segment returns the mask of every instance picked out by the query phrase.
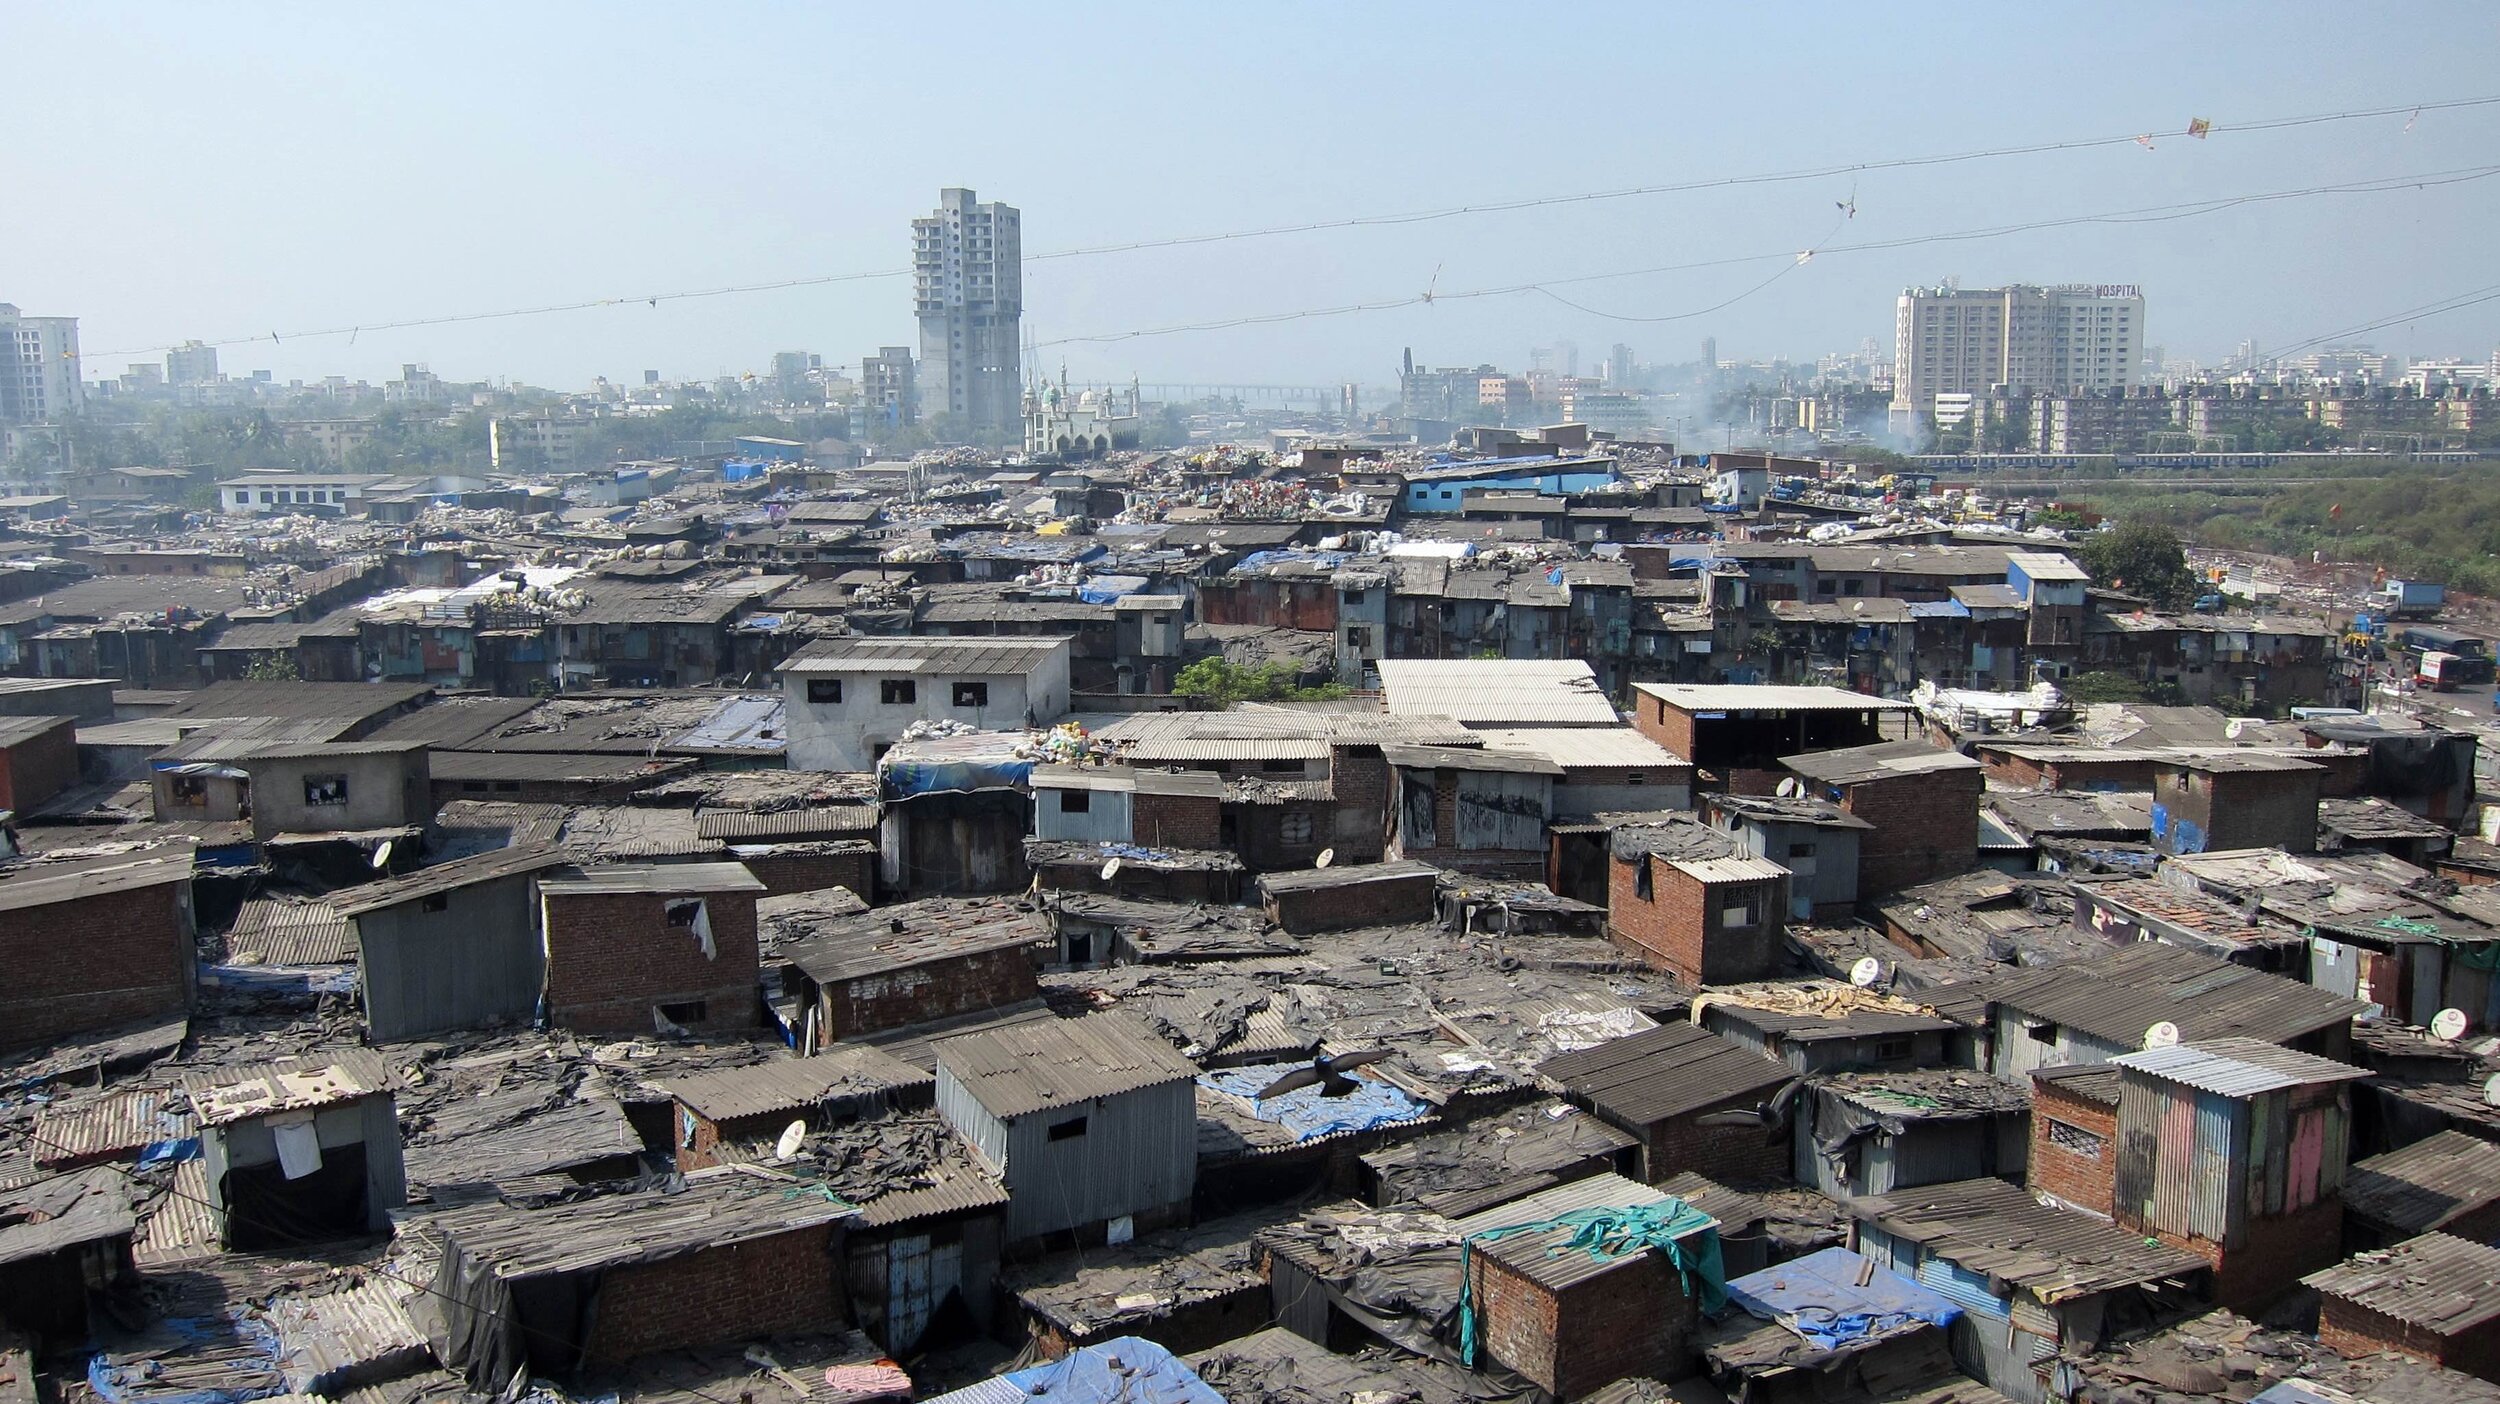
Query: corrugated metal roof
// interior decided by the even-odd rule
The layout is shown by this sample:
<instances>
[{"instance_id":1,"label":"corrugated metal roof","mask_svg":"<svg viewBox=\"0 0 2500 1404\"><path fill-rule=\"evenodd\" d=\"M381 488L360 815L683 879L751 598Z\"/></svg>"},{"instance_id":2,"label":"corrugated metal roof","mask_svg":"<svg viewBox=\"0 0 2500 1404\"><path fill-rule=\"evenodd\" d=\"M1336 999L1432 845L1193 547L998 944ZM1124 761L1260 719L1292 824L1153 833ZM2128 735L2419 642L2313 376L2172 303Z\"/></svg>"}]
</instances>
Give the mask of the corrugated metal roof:
<instances>
[{"instance_id":1,"label":"corrugated metal roof","mask_svg":"<svg viewBox=\"0 0 2500 1404\"><path fill-rule=\"evenodd\" d=\"M1740 856L1701 860L1669 859L1670 866L1704 884L1715 884L1766 881L1789 877L1789 870L1779 864L1765 858Z\"/></svg>"},{"instance_id":2,"label":"corrugated metal roof","mask_svg":"<svg viewBox=\"0 0 2500 1404\"><path fill-rule=\"evenodd\" d=\"M564 852L545 845L524 845L499 849L431 866L400 877L343 890L327 899L329 905L341 918L349 918L470 885L537 871L568 861Z\"/></svg>"},{"instance_id":3,"label":"corrugated metal roof","mask_svg":"<svg viewBox=\"0 0 2500 1404\"><path fill-rule=\"evenodd\" d=\"M1719 711L1905 710L1914 710L1911 703L1866 695L1832 687L1759 684L1755 685L1699 685L1634 683L1634 690L1686 712Z\"/></svg>"},{"instance_id":4,"label":"corrugated metal roof","mask_svg":"<svg viewBox=\"0 0 2500 1404\"><path fill-rule=\"evenodd\" d=\"M1134 1020L1116 1013L1098 1013L1079 1018L1020 1024L940 1041L934 1048L942 1075L955 1079L991 1114L1003 1119L1180 1081L1194 1081L1200 1069Z\"/></svg>"},{"instance_id":5,"label":"corrugated metal roof","mask_svg":"<svg viewBox=\"0 0 2500 1404\"><path fill-rule=\"evenodd\" d=\"M1546 1060L1537 1070L1539 1075L1582 1097L1599 1110L1627 1122L1644 1125L1764 1092L1792 1078L1787 1065L1688 1023L1672 1023Z\"/></svg>"},{"instance_id":6,"label":"corrugated metal roof","mask_svg":"<svg viewBox=\"0 0 2500 1404\"><path fill-rule=\"evenodd\" d=\"M0 877L0 912L15 911L191 879L195 848L186 842L104 859L25 864Z\"/></svg>"},{"instance_id":7,"label":"corrugated metal roof","mask_svg":"<svg viewBox=\"0 0 2500 1404\"><path fill-rule=\"evenodd\" d=\"M1446 769L1558 776L1562 774L1562 767L1541 755L1517 749L1470 748L1402 745L1382 746L1383 757L1391 764L1422 769Z\"/></svg>"},{"instance_id":8,"label":"corrugated metal roof","mask_svg":"<svg viewBox=\"0 0 2500 1404\"><path fill-rule=\"evenodd\" d=\"M874 1047L857 1044L837 1044L816 1055L782 1060L658 1083L662 1090L709 1120L717 1122L808 1108L837 1096L882 1092L935 1082L932 1075Z\"/></svg>"},{"instance_id":9,"label":"corrugated metal roof","mask_svg":"<svg viewBox=\"0 0 2500 1404\"><path fill-rule=\"evenodd\" d=\"M820 984L832 984L993 951L1045 944L1052 938L1040 917L1009 902L993 899L934 898L864 911L856 916L810 915L807 933L784 946L784 958Z\"/></svg>"},{"instance_id":10,"label":"corrugated metal roof","mask_svg":"<svg viewBox=\"0 0 2500 1404\"><path fill-rule=\"evenodd\" d=\"M1582 1209L1639 1208L1668 1202L1675 1197L1662 1190L1610 1172L1603 1172L1452 1221L1462 1238L1501 1228L1541 1222ZM1620 1258L1602 1258L1585 1251L1560 1251L1574 1232L1566 1228L1519 1234L1477 1245L1475 1251L1496 1259L1547 1288L1558 1289L1596 1277L1645 1255L1647 1251ZM1694 1235L1716 1227L1716 1220L1693 1227Z\"/></svg>"},{"instance_id":11,"label":"corrugated metal roof","mask_svg":"<svg viewBox=\"0 0 2500 1404\"><path fill-rule=\"evenodd\" d=\"M789 1177L735 1167L687 1175L682 1189L607 1195L529 1210L491 1202L432 1215L428 1225L473 1258L486 1263L505 1281L670 1259L716 1247L821 1227L853 1217L857 1210Z\"/></svg>"},{"instance_id":12,"label":"corrugated metal roof","mask_svg":"<svg viewBox=\"0 0 2500 1404\"><path fill-rule=\"evenodd\" d=\"M1005 1207L1011 1198L1002 1183L976 1168L942 1160L927 1167L934 1181L930 1185L894 1191L871 1198L860 1210L861 1224L872 1229L950 1214Z\"/></svg>"},{"instance_id":13,"label":"corrugated metal roof","mask_svg":"<svg viewBox=\"0 0 2500 1404\"><path fill-rule=\"evenodd\" d=\"M980 637L976 638L900 636L892 637L847 637L817 640L783 663L779 671L798 674L844 672L945 675L1026 674L1041 666L1052 653L1067 651L1074 636L1023 638Z\"/></svg>"},{"instance_id":14,"label":"corrugated metal roof","mask_svg":"<svg viewBox=\"0 0 2500 1404\"><path fill-rule=\"evenodd\" d=\"M35 1165L46 1167L131 1155L154 1142L186 1138L198 1133L188 1097L176 1088L136 1088L72 1102L54 1102L38 1112L30 1134Z\"/></svg>"},{"instance_id":15,"label":"corrugated metal roof","mask_svg":"<svg viewBox=\"0 0 2500 1404\"><path fill-rule=\"evenodd\" d=\"M2444 1337L2500 1324L2500 1249L2435 1231L2390 1248L2361 1253L2341 1264L2302 1279L2325 1299L2321 1310L2332 1314L2335 1302L2344 1301Z\"/></svg>"},{"instance_id":16,"label":"corrugated metal roof","mask_svg":"<svg viewBox=\"0 0 2500 1404\"><path fill-rule=\"evenodd\" d=\"M33 716L0 716L0 750L20 745L56 729L69 730L75 736L76 718L69 716Z\"/></svg>"},{"instance_id":17,"label":"corrugated metal roof","mask_svg":"<svg viewBox=\"0 0 2500 1404\"><path fill-rule=\"evenodd\" d=\"M1467 723L1529 723L1611 725L1620 719L1586 662L1578 660L1450 660L1382 659L1377 662L1386 710L1393 714L1448 716Z\"/></svg>"},{"instance_id":18,"label":"corrugated metal roof","mask_svg":"<svg viewBox=\"0 0 2500 1404\"><path fill-rule=\"evenodd\" d=\"M155 1267L212 1257L221 1251L219 1228L208 1190L205 1158L196 1157L175 1164L168 1191L148 1205L134 1249L135 1260L143 1267Z\"/></svg>"},{"instance_id":19,"label":"corrugated metal roof","mask_svg":"<svg viewBox=\"0 0 2500 1404\"><path fill-rule=\"evenodd\" d=\"M246 899L224 941L229 962L244 957L260 965L284 966L344 964L354 962L355 948L349 923L334 907L321 900L266 898Z\"/></svg>"},{"instance_id":20,"label":"corrugated metal roof","mask_svg":"<svg viewBox=\"0 0 2500 1404\"><path fill-rule=\"evenodd\" d=\"M2245 1097L2291 1087L2363 1079L2373 1075L2366 1070L2251 1039L2224 1037L2138 1051L2111 1060L2117 1067L2228 1097Z\"/></svg>"},{"instance_id":21,"label":"corrugated metal roof","mask_svg":"<svg viewBox=\"0 0 2500 1404\"><path fill-rule=\"evenodd\" d=\"M2102 1040L2137 1047L2152 1023L2174 1022L2189 1041L2242 1036L2282 1042L2350 1021L2368 1009L2361 1001L2166 944L2145 941L2102 955L1972 983L1972 990L1996 1006L2076 1029Z\"/></svg>"},{"instance_id":22,"label":"corrugated metal roof","mask_svg":"<svg viewBox=\"0 0 2500 1404\"><path fill-rule=\"evenodd\" d=\"M1690 764L1631 726L1604 727L1476 728L1487 749L1519 752L1537 755L1565 769L1626 769L1661 772L1690 771Z\"/></svg>"},{"instance_id":23,"label":"corrugated metal roof","mask_svg":"<svg viewBox=\"0 0 2500 1404\"><path fill-rule=\"evenodd\" d=\"M565 875L541 879L541 892L554 895L645 893L659 894L764 891L766 886L739 862L666 864L625 864L579 869Z\"/></svg>"},{"instance_id":24,"label":"corrugated metal roof","mask_svg":"<svg viewBox=\"0 0 2500 1404\"><path fill-rule=\"evenodd\" d=\"M616 753L587 753L436 750L429 757L429 776L434 782L482 780L500 780L613 783L642 777L657 782L691 772L698 763L691 758L652 758Z\"/></svg>"},{"instance_id":25,"label":"corrugated metal roof","mask_svg":"<svg viewBox=\"0 0 2500 1404\"><path fill-rule=\"evenodd\" d=\"M203 1127L217 1127L281 1112L336 1105L396 1090L400 1080L381 1055L364 1049L346 1048L282 1059L262 1064L219 1067L186 1075L182 1082Z\"/></svg>"},{"instance_id":26,"label":"corrugated metal roof","mask_svg":"<svg viewBox=\"0 0 2500 1404\"><path fill-rule=\"evenodd\" d=\"M1920 740L1906 740L1788 756L1781 763L1805 778L1826 784L1844 785L1908 775L1980 770L1980 763L1949 749L1939 748Z\"/></svg>"},{"instance_id":27,"label":"corrugated metal roof","mask_svg":"<svg viewBox=\"0 0 2500 1404\"><path fill-rule=\"evenodd\" d=\"M1428 876L1437 881L1441 870L1417 860L1396 860L1381 863L1336 865L1325 869L1311 869L1263 874L1258 880L1262 893L1267 895L1334 888L1385 880L1411 879Z\"/></svg>"},{"instance_id":28,"label":"corrugated metal roof","mask_svg":"<svg viewBox=\"0 0 2500 1404\"><path fill-rule=\"evenodd\" d=\"M1979 1179L1855 1199L1845 1206L1853 1215L1981 1277L2018 1288L2047 1304L2126 1286L2205 1274L2210 1264L2196 1255L2122 1231L2096 1217L2045 1207L2023 1190L2000 1179Z\"/></svg>"},{"instance_id":29,"label":"corrugated metal roof","mask_svg":"<svg viewBox=\"0 0 2500 1404\"><path fill-rule=\"evenodd\" d=\"M847 835L876 830L878 823L878 807L873 804L843 804L793 808L767 812L714 808L698 810L694 830L700 838L730 841L772 838L798 839Z\"/></svg>"},{"instance_id":30,"label":"corrugated metal roof","mask_svg":"<svg viewBox=\"0 0 2500 1404\"><path fill-rule=\"evenodd\" d=\"M2456 1130L2446 1130L2400 1149L2351 1164L2342 1193L2347 1211L2404 1234L2427 1232L2500 1201L2500 1152L2489 1143Z\"/></svg>"},{"instance_id":31,"label":"corrugated metal roof","mask_svg":"<svg viewBox=\"0 0 2500 1404\"><path fill-rule=\"evenodd\" d=\"M38 1181L10 1192L6 1215L0 1215L0 1266L133 1234L137 1223L130 1205L130 1188L116 1169L100 1167L78 1173Z\"/></svg>"}]
</instances>

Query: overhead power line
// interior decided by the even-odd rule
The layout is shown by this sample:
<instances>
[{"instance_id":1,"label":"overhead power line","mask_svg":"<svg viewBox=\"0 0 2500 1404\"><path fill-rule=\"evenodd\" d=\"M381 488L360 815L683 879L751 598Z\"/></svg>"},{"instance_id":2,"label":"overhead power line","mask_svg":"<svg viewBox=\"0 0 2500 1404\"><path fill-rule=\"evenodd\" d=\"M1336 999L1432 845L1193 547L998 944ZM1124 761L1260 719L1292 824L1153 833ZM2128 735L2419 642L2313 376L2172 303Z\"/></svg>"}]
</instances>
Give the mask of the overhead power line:
<instances>
[{"instance_id":1,"label":"overhead power line","mask_svg":"<svg viewBox=\"0 0 2500 1404\"><path fill-rule=\"evenodd\" d=\"M1618 321L1656 323L1703 317L1754 295L1815 258L1835 254L1878 251L1995 238L2056 228L2098 224L2154 223L2190 218L2250 205L2333 195L2396 193L2489 179L2500 174L2499 164L2203 200L1888 239L1772 251L1636 269L1567 276L1470 290L1434 291L1329 307L1239 316L1136 330L1065 337L1035 343L1035 349L1072 344L1094 344L1357 314L1445 302L1537 294L1587 314ZM1622 314L1584 305L1552 291L1559 286L1771 262L1783 265L1766 278L1731 297L1702 308L1656 316Z\"/></svg>"},{"instance_id":2,"label":"overhead power line","mask_svg":"<svg viewBox=\"0 0 2500 1404\"><path fill-rule=\"evenodd\" d=\"M1255 228L1092 245L1025 255L1027 264L1360 228L1401 226L1500 213L1663 195L1778 184L1999 159L2152 144L2166 129L1951 152L1889 157L1811 167L1467 204L1426 210L1353 216ZM894 267L697 288L570 300L494 310L385 319L352 324L224 337L202 344L223 347L400 331L612 308L699 300L907 277L912 268ZM2500 94L2235 122L2198 122L2202 131L2181 133L2180 140L2275 131L2399 116L2412 120L2420 114L2500 105ZM176 346L167 344L86 353L94 361L162 353Z\"/></svg>"}]
</instances>

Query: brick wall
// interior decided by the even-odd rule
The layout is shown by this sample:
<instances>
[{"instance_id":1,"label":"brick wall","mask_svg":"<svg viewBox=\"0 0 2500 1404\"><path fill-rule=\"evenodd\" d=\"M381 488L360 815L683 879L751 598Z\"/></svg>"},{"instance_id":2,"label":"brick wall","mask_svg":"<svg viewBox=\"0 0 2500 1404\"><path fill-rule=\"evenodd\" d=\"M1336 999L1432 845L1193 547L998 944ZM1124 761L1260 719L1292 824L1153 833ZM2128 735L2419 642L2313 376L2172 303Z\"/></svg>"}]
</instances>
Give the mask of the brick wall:
<instances>
[{"instance_id":1,"label":"brick wall","mask_svg":"<svg viewBox=\"0 0 2500 1404\"><path fill-rule=\"evenodd\" d=\"M1390 767L1376 748L1336 748L1332 752L1332 788L1336 797L1337 810L1334 838L1340 861L1377 861L1386 851Z\"/></svg>"},{"instance_id":2,"label":"brick wall","mask_svg":"<svg viewBox=\"0 0 2500 1404\"><path fill-rule=\"evenodd\" d=\"M1693 1304L1684 1296L1677 1273L1663 1254L1652 1254L1556 1291L1541 1284L1482 1250L1468 1255L1483 1351L1560 1399L1575 1398L1627 1376L1673 1379L1692 1372L1690 1336L1695 1317Z\"/></svg>"},{"instance_id":3,"label":"brick wall","mask_svg":"<svg viewBox=\"0 0 2500 1404\"><path fill-rule=\"evenodd\" d=\"M873 845L864 844L843 852L776 851L740 860L755 877L766 885L765 896L817 891L836 886L845 887L864 901L873 901L877 855Z\"/></svg>"},{"instance_id":4,"label":"brick wall","mask_svg":"<svg viewBox=\"0 0 2500 1404\"><path fill-rule=\"evenodd\" d=\"M1140 793L1132 796L1132 842L1150 847L1213 850L1220 847L1220 799L1214 796Z\"/></svg>"},{"instance_id":5,"label":"brick wall","mask_svg":"<svg viewBox=\"0 0 2500 1404\"><path fill-rule=\"evenodd\" d=\"M2065 1202L2106 1216L2113 1212L2115 1167L2117 1148L2116 1109L2070 1093L2051 1081L2034 1079L2027 1185L2032 1191L2050 1194ZM2102 1138L2099 1158L2071 1150L2053 1140L2049 1124L2053 1120Z\"/></svg>"},{"instance_id":6,"label":"brick wall","mask_svg":"<svg viewBox=\"0 0 2500 1404\"><path fill-rule=\"evenodd\" d=\"M705 1034L752 1030L759 1023L758 962L754 893L703 893L717 953L708 960L688 929L667 925L665 910L671 895L658 893L552 894L545 896L549 1022L586 1031L648 1034L654 1030L654 1006L702 1002L703 1014L684 1026Z\"/></svg>"},{"instance_id":7,"label":"brick wall","mask_svg":"<svg viewBox=\"0 0 2500 1404\"><path fill-rule=\"evenodd\" d=\"M1662 701L1645 693L1636 693L1633 714L1634 725L1641 733L1688 762L1693 759L1693 720L1689 714L1668 706Z\"/></svg>"},{"instance_id":8,"label":"brick wall","mask_svg":"<svg viewBox=\"0 0 2500 1404\"><path fill-rule=\"evenodd\" d=\"M61 717L48 729L7 750L0 758L0 809L23 811L46 802L77 781L79 771L74 718Z\"/></svg>"},{"instance_id":9,"label":"brick wall","mask_svg":"<svg viewBox=\"0 0 2500 1404\"><path fill-rule=\"evenodd\" d=\"M1724 1127L1695 1125L1695 1117L1715 1111L1749 1109L1756 1104L1756 1094L1748 1094L1635 1130L1643 1139L1643 1172L1649 1183L1660 1183L1689 1170L1730 1186L1755 1187L1786 1183L1790 1179L1791 1146L1786 1139L1774 1143L1767 1129L1755 1126Z\"/></svg>"},{"instance_id":10,"label":"brick wall","mask_svg":"<svg viewBox=\"0 0 2500 1404\"><path fill-rule=\"evenodd\" d=\"M2341 1355L2354 1358L2389 1350L2500 1384L2500 1333L2487 1326L2444 1337L2340 1297L2320 1296L2318 1337L2321 1343Z\"/></svg>"},{"instance_id":11,"label":"brick wall","mask_svg":"<svg viewBox=\"0 0 2500 1404\"><path fill-rule=\"evenodd\" d=\"M884 1030L1012 1004L1038 996L1037 971L1031 958L1021 949L1006 948L858 978L824 989L823 1041L840 1041Z\"/></svg>"},{"instance_id":12,"label":"brick wall","mask_svg":"<svg viewBox=\"0 0 2500 1404\"><path fill-rule=\"evenodd\" d=\"M39 1044L73 1034L185 1010L190 998L194 957L188 881L93 895L64 902L0 913L0 966L9 973L0 988L0 1047Z\"/></svg>"},{"instance_id":13,"label":"brick wall","mask_svg":"<svg viewBox=\"0 0 2500 1404\"><path fill-rule=\"evenodd\" d=\"M2044 787L2045 773L2043 767L2035 760L1982 749L1973 757L1981 762L1984 780L2003 787L2028 790Z\"/></svg>"},{"instance_id":14,"label":"brick wall","mask_svg":"<svg viewBox=\"0 0 2500 1404\"><path fill-rule=\"evenodd\" d=\"M1841 807L1874 827L1860 837L1860 897L1875 897L1973 868L1977 861L1978 813L1985 785L1984 771L1974 768L1870 780L1844 787Z\"/></svg>"},{"instance_id":15,"label":"brick wall","mask_svg":"<svg viewBox=\"0 0 2500 1404\"><path fill-rule=\"evenodd\" d=\"M597 1310L585 1348L585 1364L612 1365L654 1351L751 1339L773 1334L822 1333L845 1324L835 1276L839 1268L831 1227L816 1227L736 1244L717 1246L658 1263L613 1269L602 1275Z\"/></svg>"},{"instance_id":16,"label":"brick wall","mask_svg":"<svg viewBox=\"0 0 2500 1404\"><path fill-rule=\"evenodd\" d=\"M2214 1263L2212 1298L2216 1305L2251 1312L2298 1285L2298 1279L2342 1260L2342 1200L2333 1195L2299 1212L2249 1222L2247 1243L2227 1250L2211 1240L2163 1231L2121 1214L2116 1223L2125 1230L2150 1236Z\"/></svg>"},{"instance_id":17,"label":"brick wall","mask_svg":"<svg viewBox=\"0 0 2500 1404\"><path fill-rule=\"evenodd\" d=\"M1292 891L1268 898L1266 904L1270 919L1292 934L1369 926L1407 924L1434 920L1437 879L1429 873L1408 877Z\"/></svg>"},{"instance_id":18,"label":"brick wall","mask_svg":"<svg viewBox=\"0 0 2500 1404\"><path fill-rule=\"evenodd\" d=\"M1607 930L1611 941L1649 964L1693 985L1735 983L1768 978L1778 973L1786 960L1780 922L1787 908L1786 882L1706 885L1661 859L1648 858L1653 884L1650 898L1639 896L1640 859L1611 859ZM1720 929L1714 922L1713 894L1740 893L1754 915L1751 926Z\"/></svg>"}]
</instances>

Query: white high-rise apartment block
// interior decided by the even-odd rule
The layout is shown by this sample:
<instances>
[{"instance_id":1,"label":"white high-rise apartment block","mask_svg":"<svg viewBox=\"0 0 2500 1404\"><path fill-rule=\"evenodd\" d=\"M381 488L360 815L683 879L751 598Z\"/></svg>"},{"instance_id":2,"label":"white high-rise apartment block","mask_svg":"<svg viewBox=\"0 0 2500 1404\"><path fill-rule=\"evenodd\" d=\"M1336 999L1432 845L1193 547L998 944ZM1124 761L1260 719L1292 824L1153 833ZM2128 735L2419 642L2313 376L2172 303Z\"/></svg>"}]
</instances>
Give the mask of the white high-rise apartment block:
<instances>
[{"instance_id":1,"label":"white high-rise apartment block","mask_svg":"<svg viewBox=\"0 0 2500 1404\"><path fill-rule=\"evenodd\" d=\"M913 221L916 302L921 332L918 390L922 414L949 413L959 428L975 435L1013 437L1022 434L1020 359L1021 277L1020 213L1012 206L978 202L970 189L942 189L940 207L930 216Z\"/></svg>"},{"instance_id":2,"label":"white high-rise apartment block","mask_svg":"<svg viewBox=\"0 0 2500 1404\"><path fill-rule=\"evenodd\" d=\"M2075 285L2044 286L2018 285L1994 289L1963 289L1952 285L1904 290L1897 303L1894 410L1932 413L1938 394L1984 394L2001 385L2017 392L2067 393L2122 390L2138 383L2143 350L2144 300L2136 285Z\"/></svg>"},{"instance_id":3,"label":"white high-rise apartment block","mask_svg":"<svg viewBox=\"0 0 2500 1404\"><path fill-rule=\"evenodd\" d=\"M54 422L84 408L76 317L25 317L15 305L0 303L0 424L36 424Z\"/></svg>"}]
</instances>

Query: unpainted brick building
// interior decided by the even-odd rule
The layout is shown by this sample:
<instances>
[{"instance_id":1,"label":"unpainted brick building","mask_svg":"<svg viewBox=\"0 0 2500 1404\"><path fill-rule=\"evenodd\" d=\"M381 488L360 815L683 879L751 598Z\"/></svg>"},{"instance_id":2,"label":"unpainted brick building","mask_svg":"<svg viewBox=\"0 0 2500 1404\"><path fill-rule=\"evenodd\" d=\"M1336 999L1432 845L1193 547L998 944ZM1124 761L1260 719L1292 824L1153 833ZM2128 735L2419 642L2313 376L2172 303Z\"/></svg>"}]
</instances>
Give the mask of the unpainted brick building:
<instances>
[{"instance_id":1,"label":"unpainted brick building","mask_svg":"<svg viewBox=\"0 0 2500 1404\"><path fill-rule=\"evenodd\" d=\"M144 1019L177 1016L188 1007L195 980L194 921L191 890L194 850L185 842L102 859L31 864L0 882L0 963L9 973L0 993L0 1048L32 1045Z\"/></svg>"},{"instance_id":2,"label":"unpainted brick building","mask_svg":"<svg viewBox=\"0 0 2500 1404\"><path fill-rule=\"evenodd\" d=\"M599 867L546 876L540 882L547 961L547 1019L552 1025L589 1032L646 1034L671 1027L712 1035L750 1031L760 1024L756 903L765 886L737 862Z\"/></svg>"}]
</instances>

